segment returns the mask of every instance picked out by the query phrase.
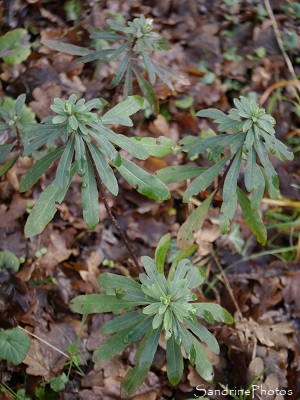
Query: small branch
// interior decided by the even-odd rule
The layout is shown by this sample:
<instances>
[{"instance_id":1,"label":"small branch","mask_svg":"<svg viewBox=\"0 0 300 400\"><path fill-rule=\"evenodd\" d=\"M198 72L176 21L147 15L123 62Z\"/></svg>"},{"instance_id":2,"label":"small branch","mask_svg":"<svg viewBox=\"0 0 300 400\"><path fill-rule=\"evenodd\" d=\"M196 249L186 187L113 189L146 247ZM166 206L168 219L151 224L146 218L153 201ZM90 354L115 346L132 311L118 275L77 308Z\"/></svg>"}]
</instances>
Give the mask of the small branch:
<instances>
[{"instance_id":1,"label":"small branch","mask_svg":"<svg viewBox=\"0 0 300 400\"><path fill-rule=\"evenodd\" d=\"M88 148L87 146L87 150L89 154L91 160L99 191L102 200L106 210L113 224L117 230L125 245L128 251L132 258L134 264L139 272L142 273L143 271L133 251L130 246L125 234L112 213L112 212L105 196L105 194L102 181L97 169L94 163L94 161Z\"/></svg>"},{"instance_id":2,"label":"small branch","mask_svg":"<svg viewBox=\"0 0 300 400\"><path fill-rule=\"evenodd\" d=\"M271 6L269 0L264 0L264 3L270 19L272 24L275 36L279 47L281 51L289 71L292 77L297 83L297 87L300 92L300 84L298 79L291 61L284 47L283 41L282 41L279 29Z\"/></svg>"}]
</instances>

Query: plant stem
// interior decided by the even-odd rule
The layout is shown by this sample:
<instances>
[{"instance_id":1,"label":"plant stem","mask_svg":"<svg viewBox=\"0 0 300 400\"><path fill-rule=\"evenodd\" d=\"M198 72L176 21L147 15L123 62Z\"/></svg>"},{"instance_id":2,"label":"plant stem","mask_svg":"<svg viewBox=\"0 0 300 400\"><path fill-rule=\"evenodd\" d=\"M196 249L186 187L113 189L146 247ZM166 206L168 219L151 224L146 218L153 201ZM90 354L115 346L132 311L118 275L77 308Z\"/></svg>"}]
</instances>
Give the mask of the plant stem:
<instances>
[{"instance_id":1,"label":"plant stem","mask_svg":"<svg viewBox=\"0 0 300 400\"><path fill-rule=\"evenodd\" d=\"M104 190L102 181L94 162L91 154L87 146L87 150L91 159L91 161L96 179L98 188L100 193L100 195L106 210L113 224L117 230L125 245L130 255L135 266L140 273L144 272L143 271L131 247L130 246L125 234L114 216L107 201Z\"/></svg>"}]
</instances>

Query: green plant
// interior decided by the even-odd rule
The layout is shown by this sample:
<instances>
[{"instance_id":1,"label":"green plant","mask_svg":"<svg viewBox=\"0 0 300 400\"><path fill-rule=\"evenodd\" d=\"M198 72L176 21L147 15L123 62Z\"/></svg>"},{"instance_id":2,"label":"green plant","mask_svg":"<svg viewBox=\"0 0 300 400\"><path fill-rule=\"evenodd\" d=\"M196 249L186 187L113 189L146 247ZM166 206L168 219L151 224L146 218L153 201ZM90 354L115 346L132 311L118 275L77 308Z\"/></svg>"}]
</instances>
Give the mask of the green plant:
<instances>
[{"instance_id":1,"label":"green plant","mask_svg":"<svg viewBox=\"0 0 300 400\"><path fill-rule=\"evenodd\" d=\"M194 242L193 234L201 228L211 203L218 190L223 190L223 202L220 212L220 227L222 235L229 232L230 221L233 219L237 205L237 200L240 205L246 222L261 244L265 244L267 236L266 229L257 210L266 188L273 199L279 196L279 182L277 174L269 158L269 153L283 161L285 157L289 160L293 160L293 153L288 151L286 146L276 138L274 129L275 119L266 113L264 109L259 107L255 100L249 100L244 97L234 100L235 108L231 109L227 115L218 109L208 109L197 112L196 116L212 118L217 125L220 132L232 132L227 134L217 135L204 139L197 137L187 137L181 141L183 151L193 160L208 150L208 160L216 162L212 166L206 169L198 167L168 167L156 172L157 176L165 183L169 183L195 177L184 193L183 202L188 202L190 197L206 190L219 174L225 169L217 187L211 194L188 218L180 228L178 234L178 244L180 248L187 248ZM251 201L237 185L241 166L245 162L244 182L246 189L251 195ZM229 154L226 149L230 149Z\"/></svg>"},{"instance_id":2,"label":"green plant","mask_svg":"<svg viewBox=\"0 0 300 400\"><path fill-rule=\"evenodd\" d=\"M200 268L195 267L189 259L178 259L176 269L171 269L166 280L164 273L164 266L168 249L170 245L170 235L165 235L158 245L155 255L155 264L151 258L146 256L141 258L146 272L139 275L140 283L126 277L108 273L100 274L99 279L100 290L106 294L95 294L79 296L71 301L71 309L84 315L94 313L112 312L116 313L127 310L104 325L101 330L103 334L114 334L107 342L97 348L94 354L94 361L103 361L109 359L119 353L131 343L141 339L135 356L137 363L134 369L128 371L121 385L121 396L125 397L134 393L137 387L141 385L149 370L156 352L160 335L162 332L166 340L166 353L167 375L171 384L175 385L180 381L183 370L183 359L181 351L182 346L189 361L203 378L210 381L213 377L212 366L207 358L204 348L198 339L203 342L215 353L219 353L219 346L215 337L203 326L199 323L197 317L203 318L210 323L217 321L230 323L234 320L227 311L217 304L195 302L199 296L191 290L199 287L205 281L205 272ZM140 307L136 310L128 311L135 307Z\"/></svg>"},{"instance_id":3,"label":"green plant","mask_svg":"<svg viewBox=\"0 0 300 400\"><path fill-rule=\"evenodd\" d=\"M83 214L84 219L89 229L94 229L99 221L98 190L102 191L102 183L114 195L118 195L118 184L110 164L114 166L128 183L140 193L156 200L164 200L170 197L168 189L162 182L133 163L122 157L116 146L126 151L135 157L144 160L151 155L160 156L167 154L173 150L174 144L172 140L164 137L159 138L159 145L154 138L130 138L117 133L105 126L109 124L133 125L130 116L141 108L143 101L139 96L131 96L108 111L101 118L98 113L106 103L103 99L94 99L87 102L83 99L76 101L76 95L71 95L68 100L56 98L51 108L58 115L45 118L42 123L31 126L26 133L23 156L28 156L44 145L51 147L60 138L64 145L50 151L35 163L20 182L20 191L23 192L31 188L51 165L55 161L60 158L57 168L55 179L45 190L41 195L31 211L25 227L25 235L29 237L40 233L52 219L56 212L55 202L61 202L64 198L75 172L82 178L82 186L81 190Z\"/></svg>"},{"instance_id":4,"label":"green plant","mask_svg":"<svg viewBox=\"0 0 300 400\"><path fill-rule=\"evenodd\" d=\"M29 349L30 345L30 340L27 334L22 330L18 327L4 330L2 328L0 331L0 357L2 360L6 360L16 365L20 364L24 359Z\"/></svg>"},{"instance_id":5,"label":"green plant","mask_svg":"<svg viewBox=\"0 0 300 400\"><path fill-rule=\"evenodd\" d=\"M9 154L14 151L15 153L0 169L0 176L7 172L14 164L21 153L21 150L26 140L25 133L29 125L35 122L35 117L33 113L25 104L26 95L22 94L15 100L5 96L0 102L0 132L6 132L7 136L5 143L0 145L0 164L3 163Z\"/></svg>"},{"instance_id":6,"label":"green plant","mask_svg":"<svg viewBox=\"0 0 300 400\"><path fill-rule=\"evenodd\" d=\"M125 98L133 94L132 78L135 74L139 86L143 94L148 101L154 113L158 114L159 108L158 101L154 91L150 85L154 85L157 76L173 91L173 86L169 77L170 75L166 67L156 64L150 56L155 50L164 50L168 49L165 39L157 33L153 31L152 20L142 15L129 22L124 26L112 19L106 20L110 30L103 32L99 32L95 30L90 36L91 39L104 40L112 43L112 47L94 51L85 48L51 40L42 41L42 43L52 49L65 52L70 54L82 56L77 62L90 62L95 60L104 61L113 61L122 56L121 61L110 86L112 88L120 84L124 77L124 86L123 90ZM141 61L148 75L149 83L142 75L139 65Z\"/></svg>"},{"instance_id":7,"label":"green plant","mask_svg":"<svg viewBox=\"0 0 300 400\"><path fill-rule=\"evenodd\" d=\"M27 30L23 29L15 29L8 32L0 37L0 56L6 64L10 65L19 64L27 59L31 53L31 46L28 42L27 34L28 35Z\"/></svg>"}]
</instances>

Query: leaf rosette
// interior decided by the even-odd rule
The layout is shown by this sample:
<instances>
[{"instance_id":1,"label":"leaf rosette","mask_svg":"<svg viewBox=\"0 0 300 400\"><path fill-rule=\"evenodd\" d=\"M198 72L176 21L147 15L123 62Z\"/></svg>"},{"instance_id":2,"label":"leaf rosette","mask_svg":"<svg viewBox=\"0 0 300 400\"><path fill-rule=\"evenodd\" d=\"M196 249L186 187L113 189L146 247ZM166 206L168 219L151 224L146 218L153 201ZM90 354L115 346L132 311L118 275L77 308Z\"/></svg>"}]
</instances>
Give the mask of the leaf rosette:
<instances>
[{"instance_id":1,"label":"leaf rosette","mask_svg":"<svg viewBox=\"0 0 300 400\"><path fill-rule=\"evenodd\" d=\"M114 195L118 195L118 183L112 168L116 168L126 181L140 193L156 200L164 200L170 197L168 189L159 179L143 170L132 162L123 158L118 149L122 149L140 160L146 160L150 154L159 156L167 154L172 151L175 145L171 139L163 140L164 147L162 153L160 144L154 143L149 147L147 138L132 138L116 133L106 125L119 125L130 127L134 124L130 117L142 107L143 99L138 96L131 96L108 111L101 116L99 114L107 102L102 99L93 99L87 102L83 99L76 101L76 95L71 95L68 100L56 98L51 108L57 115L47 117L39 124L35 124L27 130L23 156L29 156L45 145L49 150L25 175L20 184L20 192L26 191L32 187L55 161L59 159L55 179L42 194L34 206L26 224L25 231L26 236L32 236L41 232L45 226L53 217L56 211L55 202L61 202L64 198L75 172L82 178L81 196L84 220L90 229L94 229L99 221L99 207L96 174L100 177L102 184ZM57 142L60 147L54 148Z\"/></svg>"},{"instance_id":2,"label":"leaf rosette","mask_svg":"<svg viewBox=\"0 0 300 400\"><path fill-rule=\"evenodd\" d=\"M166 235L161 240L158 246L155 263L150 257L145 256L141 258L146 273L139 274L139 283L127 277L108 273L100 274L99 279L100 290L105 293L79 296L70 303L73 311L83 314L110 312L120 312L126 308L127 311L106 323L100 331L105 334L113 334L109 340L97 348L94 354L94 362L107 360L119 353L126 347L135 341L140 340L136 355L137 364L134 369L129 370L121 384L121 393L122 397L133 394L137 387L141 385L149 370L156 352L160 335L162 332L166 340L166 359L168 379L172 385L176 385L180 380L183 372L183 358L180 347L183 347L186 357L204 379L210 381L214 378L212 366L208 359L204 348L200 341L204 343L215 353L219 354L219 346L215 337L204 326L200 324L197 317L203 318L210 323L217 321L228 323L232 323L233 319L227 311L217 304L195 302L199 298L192 290L199 287L205 281L205 272L200 268L195 267L189 259L181 259L177 264L175 272L172 267L167 280L159 270L164 263L170 242ZM128 311L136 307L139 309Z\"/></svg>"},{"instance_id":3,"label":"leaf rosette","mask_svg":"<svg viewBox=\"0 0 300 400\"><path fill-rule=\"evenodd\" d=\"M188 136L179 142L182 146L181 150L187 153L190 159L194 160L206 151L208 152L208 160L215 163L209 168L190 167L170 167L157 171L156 174L163 182L168 183L195 177L184 192L183 201L188 202L190 197L206 190L223 171L223 175L216 190L192 213L181 227L178 236L178 243L180 247L185 248L191 245L194 240L193 234L200 230L213 199L218 190L222 191L223 201L220 212L220 228L222 235L229 232L230 223L234 216L238 201L241 207L246 222L261 244L265 245L267 237L266 229L257 209L261 202L266 188L271 198L276 198L280 195L278 174L268 156L274 156L283 161L284 159L293 160L293 153L289 151L285 145L275 137L275 119L270 115L266 114L265 110L259 106L255 100L251 100L242 97L233 100L236 108L232 108L227 115L218 109L207 109L199 111L195 115L201 117L212 118L218 126L218 132L230 132L204 138ZM237 185L240 172L243 163L245 164L244 181L246 189L251 195L251 201Z\"/></svg>"}]
</instances>

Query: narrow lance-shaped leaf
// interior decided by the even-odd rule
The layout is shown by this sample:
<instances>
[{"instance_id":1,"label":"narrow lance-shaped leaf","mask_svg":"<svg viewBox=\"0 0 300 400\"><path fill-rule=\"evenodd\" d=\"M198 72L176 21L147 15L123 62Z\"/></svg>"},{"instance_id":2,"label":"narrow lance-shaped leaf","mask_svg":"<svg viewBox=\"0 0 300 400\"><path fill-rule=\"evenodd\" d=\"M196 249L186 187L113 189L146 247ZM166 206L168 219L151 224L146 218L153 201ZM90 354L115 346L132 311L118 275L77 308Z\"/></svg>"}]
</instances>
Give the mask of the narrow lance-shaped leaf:
<instances>
[{"instance_id":1,"label":"narrow lance-shaped leaf","mask_svg":"<svg viewBox=\"0 0 300 400\"><path fill-rule=\"evenodd\" d=\"M215 194L216 189L208 198L204 200L202 204L195 209L180 228L178 232L177 239L178 247L182 249L186 249L190 247L193 243L195 239L194 236L201 228L208 212L210 205Z\"/></svg>"},{"instance_id":2,"label":"narrow lance-shaped leaf","mask_svg":"<svg viewBox=\"0 0 300 400\"><path fill-rule=\"evenodd\" d=\"M142 138L137 138L131 139L138 142L142 145L149 155L156 157L162 157L168 154L173 151L176 146L172 139L162 136L161 136L157 138L146 137Z\"/></svg>"},{"instance_id":3,"label":"narrow lance-shaped leaf","mask_svg":"<svg viewBox=\"0 0 300 400\"><path fill-rule=\"evenodd\" d=\"M144 52L142 52L142 58L145 65L146 70L149 77L149 80L152 86L155 84L156 76L155 71L153 67L152 63L148 55Z\"/></svg>"},{"instance_id":4,"label":"narrow lance-shaped leaf","mask_svg":"<svg viewBox=\"0 0 300 400\"><path fill-rule=\"evenodd\" d=\"M101 133L110 141L124 150L131 154L135 157L139 159L144 160L148 158L149 154L141 142L133 138L129 138L121 134L117 134L113 131L105 126L101 124L97 125L97 130Z\"/></svg>"},{"instance_id":5,"label":"narrow lance-shaped leaf","mask_svg":"<svg viewBox=\"0 0 300 400\"><path fill-rule=\"evenodd\" d=\"M208 169L206 168L195 166L170 166L156 171L155 174L163 183L168 184L182 181L188 179L196 177L200 175L205 171Z\"/></svg>"},{"instance_id":6,"label":"narrow lance-shaped leaf","mask_svg":"<svg viewBox=\"0 0 300 400\"><path fill-rule=\"evenodd\" d=\"M15 106L16 115L19 116L20 116L21 113L24 105L25 104L26 96L25 94L20 94L22 95L19 95L16 101Z\"/></svg>"},{"instance_id":7,"label":"narrow lance-shaped leaf","mask_svg":"<svg viewBox=\"0 0 300 400\"><path fill-rule=\"evenodd\" d=\"M83 176L85 173L87 168L87 164L85 147L85 143L83 139L78 132L75 135L75 152L76 172L77 172L79 176Z\"/></svg>"},{"instance_id":8,"label":"narrow lance-shaped leaf","mask_svg":"<svg viewBox=\"0 0 300 400\"><path fill-rule=\"evenodd\" d=\"M89 295L80 295L75 298L70 302L70 306L71 310L80 314L89 314L98 313L119 311L123 309L130 308L141 305L150 303L146 301L142 302L138 301L129 301L120 299L115 296L111 296L95 294L91 294Z\"/></svg>"},{"instance_id":9,"label":"narrow lance-shaped leaf","mask_svg":"<svg viewBox=\"0 0 300 400\"><path fill-rule=\"evenodd\" d=\"M135 75L136 75L140 89L147 100L152 110L155 115L158 115L159 111L159 105L157 97L154 91L149 84L138 71L133 68L132 68Z\"/></svg>"},{"instance_id":10,"label":"narrow lance-shaped leaf","mask_svg":"<svg viewBox=\"0 0 300 400\"><path fill-rule=\"evenodd\" d=\"M58 165L56 172L56 176L55 181L59 188L63 189L67 184L69 180L70 174L70 170L73 157L74 153L74 133L70 138L67 144L63 154Z\"/></svg>"},{"instance_id":11,"label":"narrow lance-shaped leaf","mask_svg":"<svg viewBox=\"0 0 300 400\"><path fill-rule=\"evenodd\" d=\"M128 117L140 110L143 104L143 99L139 96L129 96L128 98L115 106L104 114L102 118L102 122L105 126L105 124L121 124L125 126L133 126L132 120Z\"/></svg>"},{"instance_id":12,"label":"narrow lance-shaped leaf","mask_svg":"<svg viewBox=\"0 0 300 400\"><path fill-rule=\"evenodd\" d=\"M94 353L93 360L94 362L98 362L102 361L103 362L110 359L121 352L129 345L128 343L124 342L124 337L129 333L132 328L133 327L129 327L126 329L119 330L119 332L115 334L104 343L97 348Z\"/></svg>"},{"instance_id":13,"label":"narrow lance-shaped leaf","mask_svg":"<svg viewBox=\"0 0 300 400\"><path fill-rule=\"evenodd\" d=\"M85 174L82 176L82 180L81 193L82 203L83 217L87 225L91 230L95 229L99 222L100 214L98 198L98 194L97 185L93 168L92 163L88 155L87 158L87 166Z\"/></svg>"},{"instance_id":14,"label":"narrow lance-shaped leaf","mask_svg":"<svg viewBox=\"0 0 300 400\"><path fill-rule=\"evenodd\" d=\"M173 333L171 336L168 341L167 339L166 354L166 361L167 375L170 382L173 386L177 385L181 379L183 371L183 359L180 346L176 343L175 338Z\"/></svg>"},{"instance_id":15,"label":"narrow lance-shaped leaf","mask_svg":"<svg viewBox=\"0 0 300 400\"><path fill-rule=\"evenodd\" d=\"M25 176L22 179L20 183L20 192L24 192L30 189L40 178L48 169L52 164L53 162L57 160L64 151L65 147L61 147L63 148L56 149L48 153L34 164L27 172Z\"/></svg>"},{"instance_id":16,"label":"narrow lance-shaped leaf","mask_svg":"<svg viewBox=\"0 0 300 400\"><path fill-rule=\"evenodd\" d=\"M204 172L191 183L186 190L183 197L183 202L188 202L189 198L198 193L205 190L213 181L222 170L224 167L229 158L230 157L225 157L224 159L220 161Z\"/></svg>"},{"instance_id":17,"label":"narrow lance-shaped leaf","mask_svg":"<svg viewBox=\"0 0 300 400\"><path fill-rule=\"evenodd\" d=\"M124 82L123 94L125 99L129 96L131 96L133 91L132 78L133 80L132 72L132 68L130 63L129 62L126 72Z\"/></svg>"},{"instance_id":18,"label":"narrow lance-shaped leaf","mask_svg":"<svg viewBox=\"0 0 300 400\"><path fill-rule=\"evenodd\" d=\"M257 210L252 208L250 201L240 188L236 187L237 191L238 201L241 207L243 215L247 224L253 233L256 235L258 242L265 246L267 238L267 233L266 228Z\"/></svg>"},{"instance_id":19,"label":"narrow lance-shaped leaf","mask_svg":"<svg viewBox=\"0 0 300 400\"><path fill-rule=\"evenodd\" d=\"M122 60L116 72L116 74L112 81L110 85L110 88L113 88L118 85L121 81L124 75L130 59L132 55L132 51L128 51Z\"/></svg>"},{"instance_id":20,"label":"narrow lance-shaped leaf","mask_svg":"<svg viewBox=\"0 0 300 400\"><path fill-rule=\"evenodd\" d=\"M161 201L166 200L171 197L168 189L159 179L145 171L132 162L122 158L122 164L118 169L123 178L134 188L140 193L152 199Z\"/></svg>"},{"instance_id":21,"label":"narrow lance-shaped leaf","mask_svg":"<svg viewBox=\"0 0 300 400\"><path fill-rule=\"evenodd\" d=\"M254 184L254 188L252 192L251 199L251 206L253 209L257 209L261 202L264 194L265 186L265 178L258 165L256 163L255 167L255 171Z\"/></svg>"},{"instance_id":22,"label":"narrow lance-shaped leaf","mask_svg":"<svg viewBox=\"0 0 300 400\"><path fill-rule=\"evenodd\" d=\"M0 145L0 163L4 162L5 159L12 150L16 143L15 142L13 143Z\"/></svg>"},{"instance_id":23,"label":"narrow lance-shaped leaf","mask_svg":"<svg viewBox=\"0 0 300 400\"><path fill-rule=\"evenodd\" d=\"M207 345L211 350L217 354L219 354L220 350L219 345L215 337L203 326L190 320L189 318L185 317L184 316L184 321L190 330L197 336L198 336L201 341L207 344Z\"/></svg>"},{"instance_id":24,"label":"narrow lance-shaped leaf","mask_svg":"<svg viewBox=\"0 0 300 400\"><path fill-rule=\"evenodd\" d=\"M25 227L25 237L31 237L36 235L42 232L45 227L53 218L57 210L55 206L55 202L61 203L65 196L72 179L75 172L75 165L73 165L70 172L69 181L67 185L62 189L57 185L56 181L54 181L44 190L35 204L27 220Z\"/></svg>"},{"instance_id":25,"label":"narrow lance-shaped leaf","mask_svg":"<svg viewBox=\"0 0 300 400\"><path fill-rule=\"evenodd\" d=\"M223 203L221 207L220 220L220 229L222 234L228 233L229 229L229 225L234 215L236 208L236 187L240 169L242 154L242 147L236 154L230 167L224 182L223 191Z\"/></svg>"},{"instance_id":26,"label":"narrow lance-shaped leaf","mask_svg":"<svg viewBox=\"0 0 300 400\"><path fill-rule=\"evenodd\" d=\"M17 154L15 155L4 164L0 169L0 177L6 173L14 164L18 158L20 156Z\"/></svg>"},{"instance_id":27,"label":"narrow lance-shaped leaf","mask_svg":"<svg viewBox=\"0 0 300 400\"><path fill-rule=\"evenodd\" d=\"M117 196L118 192L118 183L112 169L108 164L108 163L103 155L96 145L93 143L89 143L88 146L90 151L97 170L100 177L103 183L106 187L113 195Z\"/></svg>"},{"instance_id":28,"label":"narrow lance-shaped leaf","mask_svg":"<svg viewBox=\"0 0 300 400\"><path fill-rule=\"evenodd\" d=\"M134 369L128 371L126 375L121 384L121 397L123 398L127 396L127 395L131 395L135 392L136 388L140 386L146 377L152 363L157 347L161 329L157 329L153 330L149 336L147 341L144 345L144 347L140 354L138 363Z\"/></svg>"},{"instance_id":29,"label":"narrow lance-shaped leaf","mask_svg":"<svg viewBox=\"0 0 300 400\"><path fill-rule=\"evenodd\" d=\"M155 251L155 264L158 271L158 273L163 274L164 272L164 266L168 249L169 249L171 238L170 234L169 233L165 235L160 239L160 240Z\"/></svg>"},{"instance_id":30,"label":"narrow lance-shaped leaf","mask_svg":"<svg viewBox=\"0 0 300 400\"><path fill-rule=\"evenodd\" d=\"M144 318L143 311L140 310L136 311L128 312L122 315L116 317L106 323L101 329L101 333L106 334L112 334L124 329L131 328L134 326ZM125 336L124 334L123 338L123 340Z\"/></svg>"},{"instance_id":31,"label":"narrow lance-shaped leaf","mask_svg":"<svg viewBox=\"0 0 300 400\"><path fill-rule=\"evenodd\" d=\"M141 285L137 282L127 277L119 275L109 273L99 274L98 280L101 290L112 289L121 289L125 291L130 290L136 290L141 291Z\"/></svg>"},{"instance_id":32,"label":"narrow lance-shaped leaf","mask_svg":"<svg viewBox=\"0 0 300 400\"><path fill-rule=\"evenodd\" d=\"M194 303L194 304L198 309L198 316L203 318L205 311L208 311L212 315L215 320L219 322L223 322L229 324L233 323L234 320L227 310L226 310L218 304L212 303Z\"/></svg>"},{"instance_id":33,"label":"narrow lance-shaped leaf","mask_svg":"<svg viewBox=\"0 0 300 400\"><path fill-rule=\"evenodd\" d=\"M50 49L69 54L74 55L83 56L89 54L91 51L87 48L61 42L62 41L50 40L41 41L42 44L50 48Z\"/></svg>"}]
</instances>

